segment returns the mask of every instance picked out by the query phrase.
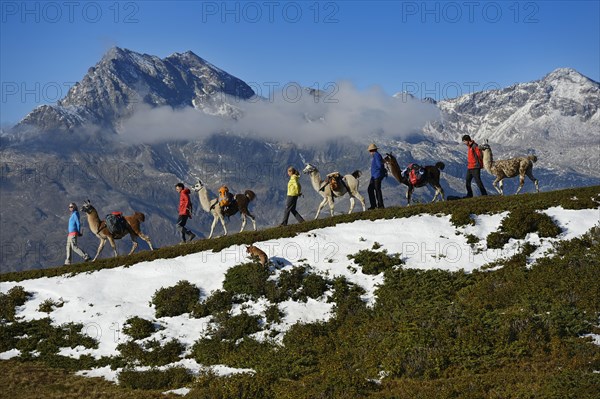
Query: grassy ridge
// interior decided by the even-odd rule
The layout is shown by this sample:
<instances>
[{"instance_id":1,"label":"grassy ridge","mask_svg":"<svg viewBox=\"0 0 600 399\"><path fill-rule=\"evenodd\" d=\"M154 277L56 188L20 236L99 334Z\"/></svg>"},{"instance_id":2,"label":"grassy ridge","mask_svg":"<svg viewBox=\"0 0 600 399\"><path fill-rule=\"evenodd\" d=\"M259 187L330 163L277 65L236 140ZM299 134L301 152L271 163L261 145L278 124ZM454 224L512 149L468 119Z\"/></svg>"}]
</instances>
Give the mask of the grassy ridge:
<instances>
[{"instance_id":1,"label":"grassy ridge","mask_svg":"<svg viewBox=\"0 0 600 399\"><path fill-rule=\"evenodd\" d=\"M525 262L535 247L527 243L512 258L495 262L493 270L471 272L403 269L400 258L386 253L384 247L351 255L362 270L384 271L384 283L376 289L377 303L369 309L360 298L365 291L341 278L330 280L313 275L309 264L282 274L276 283L258 264L243 264L229 269L222 289L198 304L195 287L186 282L158 290L152 299L157 311L173 315L191 311L191 318L211 315L216 328L212 337L197 340L188 357L206 365L224 364L228 366L254 369L255 373L220 377L207 373L193 379L181 369L138 371L126 369L134 364L158 365L167 363L181 355L183 348L174 340L161 345L155 341L120 344L120 355L110 359L73 359L56 356L56 348L70 344L94 347L73 328L53 333L47 319L34 323L0 323L1 350L8 350L13 340L21 350L38 350L40 357L22 356L19 360L0 361L0 366L10 398L43 397L118 397L127 398L158 397L156 392L188 384L191 389L188 398L306 399L313 398L559 398L598 399L600 382L600 348L581 336L592 333L600 334L600 287L600 226L582 237L556 244L553 257L542 258L531 268ZM528 231L546 232L554 229L532 211L558 205L573 209L598 208L600 186L546 193L504 197L491 197L373 211L324 219L284 228L274 228L180 246L79 266L93 270L162 257L169 257L209 249L217 250L233 245L277 238L353 220L406 217L421 213L450 214L456 226L473 223L468 215L513 211L501 228L505 236L519 236ZM292 325L283 339L283 346L267 341L262 343L248 337L282 315L278 302L291 298L319 297L328 289L335 304L333 317L327 322ZM120 387L94 379L81 379L58 369L71 370L102 365L126 368L120 376ZM264 316L230 315L230 309L248 298L268 298L272 304ZM0 299L3 320L14 319L14 307L27 300L27 292L16 289ZM156 328L147 320L129 319L130 334L143 337ZM31 275L30 271L0 276L6 281ZM40 270L34 273L59 273L68 268ZM53 377L62 382L49 382Z\"/></svg>"},{"instance_id":2,"label":"grassy ridge","mask_svg":"<svg viewBox=\"0 0 600 399\"><path fill-rule=\"evenodd\" d=\"M179 245L161 248L157 250L137 252L130 256L100 259L93 263L85 263L59 267L0 274L0 281L17 281L68 274L74 274L109 268L132 265L141 262L164 258L170 258L208 250L217 252L232 245L250 244L256 242L294 236L299 233L306 232L314 229L333 226L339 223L347 223L359 220L369 220L408 217L424 213L452 215L452 222L458 225L468 223L469 214L479 214L494 213L519 209L544 209L555 206L562 206L569 209L589 209L598 207L600 198L600 185L590 187L569 189L535 194L526 194L507 196L494 196L478 197L454 201L439 202L431 204L418 204L407 207L395 207L343 215L310 221L300 224L241 233L209 240L200 240L183 246Z\"/></svg>"}]
</instances>

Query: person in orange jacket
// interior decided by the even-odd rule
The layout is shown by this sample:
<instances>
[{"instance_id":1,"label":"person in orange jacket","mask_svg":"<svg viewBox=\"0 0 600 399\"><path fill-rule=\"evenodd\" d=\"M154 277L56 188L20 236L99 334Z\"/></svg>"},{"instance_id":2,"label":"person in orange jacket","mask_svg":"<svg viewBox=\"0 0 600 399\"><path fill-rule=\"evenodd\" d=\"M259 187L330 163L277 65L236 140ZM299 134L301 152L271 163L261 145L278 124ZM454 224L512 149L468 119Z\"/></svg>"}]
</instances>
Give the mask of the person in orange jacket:
<instances>
[{"instance_id":1,"label":"person in orange jacket","mask_svg":"<svg viewBox=\"0 0 600 399\"><path fill-rule=\"evenodd\" d=\"M176 225L179 231L181 232L182 242L183 243L191 241L197 236L185 227L188 219L191 219L192 213L192 204L190 198L190 190L184 186L184 184L180 182L175 185L176 191L180 194L179 205L178 209L179 213L178 219ZM188 236L186 240L186 235Z\"/></svg>"},{"instance_id":2,"label":"person in orange jacket","mask_svg":"<svg viewBox=\"0 0 600 399\"><path fill-rule=\"evenodd\" d=\"M466 198L473 197L473 192L471 186L473 178L474 179L482 197L488 194L482 182L480 174L481 170L483 167L483 155L476 142L473 141L469 135L465 135L462 137L462 141L468 148L468 161L466 179L466 187L467 193Z\"/></svg>"}]
</instances>

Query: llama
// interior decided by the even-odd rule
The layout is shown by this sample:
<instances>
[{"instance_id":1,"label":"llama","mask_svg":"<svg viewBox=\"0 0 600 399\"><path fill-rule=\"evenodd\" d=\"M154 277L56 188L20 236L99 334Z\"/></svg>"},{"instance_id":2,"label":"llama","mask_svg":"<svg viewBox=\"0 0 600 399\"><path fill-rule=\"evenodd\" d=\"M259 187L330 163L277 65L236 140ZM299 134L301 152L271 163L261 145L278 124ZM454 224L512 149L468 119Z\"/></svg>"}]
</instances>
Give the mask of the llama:
<instances>
[{"instance_id":1,"label":"llama","mask_svg":"<svg viewBox=\"0 0 600 399\"><path fill-rule=\"evenodd\" d=\"M332 188L332 184L327 184L323 187L323 181L321 178L319 170L314 166L308 163L303 170L303 174L309 174L313 188L324 198L319 205L316 214L315 219L317 219L322 209L326 203L328 203L331 216L334 216L334 197L342 197L347 194L350 196L350 206L348 214L352 213L355 203L355 197L360 201L364 212L366 208L364 197L358 192L359 180L361 173L358 169L351 174L349 174L342 177L343 183L336 189Z\"/></svg>"},{"instance_id":2,"label":"llama","mask_svg":"<svg viewBox=\"0 0 600 399\"><path fill-rule=\"evenodd\" d=\"M435 202L439 194L443 200L445 200L445 196L444 191L440 183L440 175L445 166L444 162L438 162L434 165L424 166L425 173L422 179L417 185L413 185L407 176L402 175L401 169L397 162L396 158L390 153L385 153L384 162L398 182L407 186L408 188L406 197L407 199L407 204L410 205L413 191L414 191L415 187L422 187L428 185L435 189L435 193L431 202Z\"/></svg>"},{"instance_id":3,"label":"llama","mask_svg":"<svg viewBox=\"0 0 600 399\"><path fill-rule=\"evenodd\" d=\"M537 192L539 193L539 182L532 174L533 165L537 160L536 155L531 155L502 160L494 161L491 147L486 139L486 143L479 147L482 150L484 169L497 178L493 182L494 188L502 195L504 195L503 188L503 179L515 177L519 174L519 185L515 195L520 192L524 184L525 176L529 177L534 183Z\"/></svg>"},{"instance_id":4,"label":"llama","mask_svg":"<svg viewBox=\"0 0 600 399\"><path fill-rule=\"evenodd\" d=\"M209 199L208 192L205 185L199 179L198 182L191 188L198 193L201 205L205 212L210 212L213 216L213 220L209 237L209 239L212 237L217 221L220 221L224 231L225 236L228 234L224 219L224 216L232 216L239 212L242 218L242 222L240 232L244 230L246 223L246 217L250 218L252 222L254 231L256 231L256 224L254 215L251 214L248 208L250 202L256 198L254 191L246 190L244 194L235 194L235 202L230 205L227 213L224 212L217 198Z\"/></svg>"},{"instance_id":5,"label":"llama","mask_svg":"<svg viewBox=\"0 0 600 399\"><path fill-rule=\"evenodd\" d=\"M138 246L137 239L139 237L143 239L149 246L151 250L154 250L150 238L146 235L142 233L140 227L141 223L145 221L145 214L137 212L130 216L124 216L126 222L126 231L118 234L112 234L109 230L105 221L101 221L96 210L88 199L84 203L81 210L87 214L88 225L90 229L100 240L96 255L92 261L96 260L104 247L107 240L108 240L113 250L115 258L118 256L115 241L129 235L133 242L132 247L128 255L132 254Z\"/></svg>"}]
</instances>

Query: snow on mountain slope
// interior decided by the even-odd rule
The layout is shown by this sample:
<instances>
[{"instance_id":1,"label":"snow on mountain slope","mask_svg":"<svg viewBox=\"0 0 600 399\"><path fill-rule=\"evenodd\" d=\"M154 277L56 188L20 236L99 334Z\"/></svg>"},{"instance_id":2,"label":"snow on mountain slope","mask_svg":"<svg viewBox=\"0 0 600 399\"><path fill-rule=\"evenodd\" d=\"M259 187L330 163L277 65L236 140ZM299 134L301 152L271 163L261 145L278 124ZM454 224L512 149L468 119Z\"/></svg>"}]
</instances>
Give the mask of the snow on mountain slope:
<instances>
[{"instance_id":1,"label":"snow on mountain slope","mask_svg":"<svg viewBox=\"0 0 600 399\"><path fill-rule=\"evenodd\" d=\"M450 223L450 216L425 214L406 218L358 221L314 230L294 237L254 243L267 253L273 263L274 278L278 278L280 272L306 263L313 268L312 272L330 277L343 276L349 281L364 288L363 300L371 305L375 303L377 286L383 282L383 275L366 275L348 256L364 249L371 249L376 242L391 254L400 253L406 268L427 269L462 270L470 272L496 260L508 258L519 251L524 242L532 242L539 246L530 259L531 263L545 255L554 242L578 237L600 223L600 209L568 210L556 207L543 211L554 219L564 232L557 238L541 238L535 233L530 234L523 240L512 240L500 250L488 249L484 241L489 233L497 230L506 213L474 216L476 225L457 228ZM56 326L70 321L85 325L83 332L99 341L99 349L64 348L61 353L76 358L85 353L96 357L117 355L117 345L129 339L120 330L127 319L136 316L157 321L164 329L156 332L149 338L165 342L174 338L189 348L198 339L209 335L210 317L192 318L187 314L174 317L155 318L155 311L149 302L157 289L174 285L183 279L200 287L203 299L215 290L222 289L225 274L230 267L248 261L244 246L233 246L216 253L207 251L171 259L161 259L137 264L127 268L121 267L72 276L62 276L0 284L0 292L5 293L18 284L35 296L19 309L17 315L27 320L48 317L38 310L40 304L48 299L64 302L63 306L55 309L50 316ZM329 292L317 300L309 299L305 302L287 301L278 304L279 308L285 315L280 323L253 335L258 339L266 339L273 331L279 341L290 326L297 322L308 323L329 319L334 304L328 302ZM239 312L242 307L250 314L263 316L269 302L263 298L257 301L248 301L234 308L231 313ZM101 369L82 371L81 375L100 376L114 381L118 372L106 367ZM189 359L183 359L176 363L196 373L204 367ZM213 370L218 373L247 372L252 371L229 369L224 366ZM0 354L0 360L20 355L18 351L10 350ZM467 235L475 235L481 240L476 244L467 244Z\"/></svg>"}]
</instances>

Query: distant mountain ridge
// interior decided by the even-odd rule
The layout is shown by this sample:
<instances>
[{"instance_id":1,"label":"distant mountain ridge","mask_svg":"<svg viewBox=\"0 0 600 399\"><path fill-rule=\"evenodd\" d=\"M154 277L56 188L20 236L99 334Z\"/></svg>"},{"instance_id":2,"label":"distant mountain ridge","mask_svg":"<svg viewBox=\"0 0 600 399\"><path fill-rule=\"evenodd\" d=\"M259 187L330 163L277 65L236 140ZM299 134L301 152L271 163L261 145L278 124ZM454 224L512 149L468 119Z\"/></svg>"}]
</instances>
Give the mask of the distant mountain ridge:
<instances>
[{"instance_id":1,"label":"distant mountain ridge","mask_svg":"<svg viewBox=\"0 0 600 399\"><path fill-rule=\"evenodd\" d=\"M439 101L437 104L442 114L442 122L432 123L425 127L424 131L435 138L456 140L465 133L499 143L516 145L543 140L570 140L597 141L600 133L600 84L584 76L570 68L559 68L537 81L521 83L499 90L490 90L464 95L454 99Z\"/></svg>"},{"instance_id":2,"label":"distant mountain ridge","mask_svg":"<svg viewBox=\"0 0 600 399\"><path fill-rule=\"evenodd\" d=\"M210 114L223 115L235 115L235 108L226 102L227 95L247 100L256 94L246 83L211 64L190 51L183 53L175 53L163 59L153 56L115 47L108 51L96 65L89 68L88 73L70 89L66 96L55 105L44 105L36 108L18 124L17 129L34 128L39 131L71 132L76 129L88 126L95 126L117 132L122 119L131 116L137 107L143 104L151 106L169 106L174 108L193 107Z\"/></svg>"}]
</instances>

